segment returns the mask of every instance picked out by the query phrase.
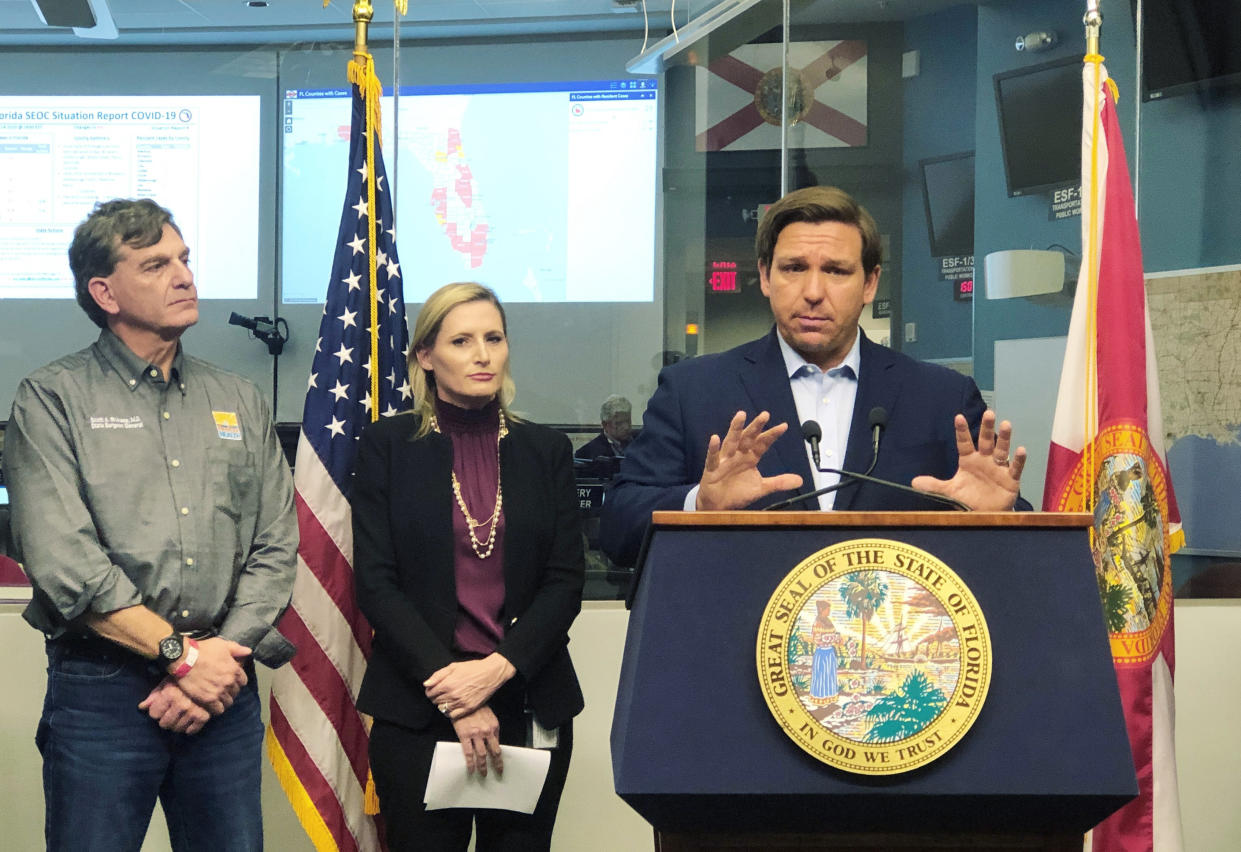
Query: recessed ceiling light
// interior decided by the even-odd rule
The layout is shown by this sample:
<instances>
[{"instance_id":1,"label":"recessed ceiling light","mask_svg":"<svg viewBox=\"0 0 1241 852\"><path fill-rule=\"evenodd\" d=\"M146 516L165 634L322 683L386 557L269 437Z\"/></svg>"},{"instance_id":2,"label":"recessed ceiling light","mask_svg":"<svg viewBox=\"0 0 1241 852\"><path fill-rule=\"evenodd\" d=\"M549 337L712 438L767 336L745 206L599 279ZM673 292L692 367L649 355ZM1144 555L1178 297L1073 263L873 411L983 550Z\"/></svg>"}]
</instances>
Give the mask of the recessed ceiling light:
<instances>
[{"instance_id":1,"label":"recessed ceiling light","mask_svg":"<svg viewBox=\"0 0 1241 852\"><path fill-rule=\"evenodd\" d=\"M268 0L246 0L246 6L253 8L265 8L269 6Z\"/></svg>"}]
</instances>

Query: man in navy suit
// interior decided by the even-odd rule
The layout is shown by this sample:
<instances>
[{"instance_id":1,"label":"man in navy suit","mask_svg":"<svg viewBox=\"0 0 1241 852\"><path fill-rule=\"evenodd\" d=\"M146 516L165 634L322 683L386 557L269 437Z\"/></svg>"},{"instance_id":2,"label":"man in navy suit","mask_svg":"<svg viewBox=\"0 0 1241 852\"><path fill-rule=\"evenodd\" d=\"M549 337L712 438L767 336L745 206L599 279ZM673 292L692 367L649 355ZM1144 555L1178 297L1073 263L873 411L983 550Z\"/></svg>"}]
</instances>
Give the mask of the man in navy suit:
<instances>
[{"instance_id":1,"label":"man in navy suit","mask_svg":"<svg viewBox=\"0 0 1241 852\"><path fill-rule=\"evenodd\" d=\"M872 476L947 496L978 510L1030 508L1017 494L1026 451L1020 447L1010 458L1011 424L995 422L972 379L938 366L917 361L870 341L859 328L860 313L875 298L881 270L881 240L874 219L844 191L831 187L810 187L790 193L770 208L759 225L756 244L762 292L769 300L776 324L768 335L725 352L687 360L664 369L644 416L641 434L631 445L604 503L600 545L619 564L633 564L653 510L724 510L760 508L797 494L836 484L839 475L815 471L799 424L813 419L821 426L821 466L863 473L874 463ZM841 490L797 503L796 509L932 509L945 507L923 496L847 478Z\"/></svg>"},{"instance_id":2,"label":"man in navy suit","mask_svg":"<svg viewBox=\"0 0 1241 852\"><path fill-rule=\"evenodd\" d=\"M575 469L577 474L610 478L615 472L633 436L632 423L632 406L628 399L615 393L605 399L600 408L601 432L575 452Z\"/></svg>"}]
</instances>

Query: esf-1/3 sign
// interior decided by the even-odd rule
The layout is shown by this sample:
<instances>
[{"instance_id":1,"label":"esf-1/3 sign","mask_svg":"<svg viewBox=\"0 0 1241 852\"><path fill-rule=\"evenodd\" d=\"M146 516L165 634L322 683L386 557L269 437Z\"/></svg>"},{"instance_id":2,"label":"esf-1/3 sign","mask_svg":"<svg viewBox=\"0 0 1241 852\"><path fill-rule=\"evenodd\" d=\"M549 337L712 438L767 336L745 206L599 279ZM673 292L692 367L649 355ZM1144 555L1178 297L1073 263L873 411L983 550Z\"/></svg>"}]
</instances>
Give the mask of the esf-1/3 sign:
<instances>
[{"instance_id":1,"label":"esf-1/3 sign","mask_svg":"<svg viewBox=\"0 0 1241 852\"><path fill-rule=\"evenodd\" d=\"M1080 185L1058 189L1053 192L1050 199L1049 216L1049 222L1081 215L1082 194Z\"/></svg>"}]
</instances>

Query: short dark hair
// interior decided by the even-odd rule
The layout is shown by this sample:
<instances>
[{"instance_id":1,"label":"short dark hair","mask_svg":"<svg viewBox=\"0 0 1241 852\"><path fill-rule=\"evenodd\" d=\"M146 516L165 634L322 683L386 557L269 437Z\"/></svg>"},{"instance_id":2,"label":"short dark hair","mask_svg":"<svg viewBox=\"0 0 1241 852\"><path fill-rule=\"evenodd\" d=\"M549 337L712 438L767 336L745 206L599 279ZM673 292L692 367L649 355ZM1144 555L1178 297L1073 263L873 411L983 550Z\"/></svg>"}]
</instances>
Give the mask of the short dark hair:
<instances>
[{"instance_id":1,"label":"short dark hair","mask_svg":"<svg viewBox=\"0 0 1241 852\"><path fill-rule=\"evenodd\" d=\"M858 227L862 240L861 256L864 273L869 276L882 260L882 247L878 227L873 217L846 192L836 187L814 186L790 192L770 207L761 220L757 230L755 249L760 269L770 270L776 244L780 233L787 225L797 222L814 223L835 221Z\"/></svg>"},{"instance_id":2,"label":"short dark hair","mask_svg":"<svg viewBox=\"0 0 1241 852\"><path fill-rule=\"evenodd\" d=\"M120 259L119 249L122 244L134 248L144 248L157 244L162 238L164 225L169 225L180 234L180 230L173 220L171 212L149 199L115 199L97 203L90 215L76 228L68 253L70 267L74 277L76 300L91 320L101 328L106 327L108 314L100 307L91 294L88 286L91 279L111 275Z\"/></svg>"}]
</instances>

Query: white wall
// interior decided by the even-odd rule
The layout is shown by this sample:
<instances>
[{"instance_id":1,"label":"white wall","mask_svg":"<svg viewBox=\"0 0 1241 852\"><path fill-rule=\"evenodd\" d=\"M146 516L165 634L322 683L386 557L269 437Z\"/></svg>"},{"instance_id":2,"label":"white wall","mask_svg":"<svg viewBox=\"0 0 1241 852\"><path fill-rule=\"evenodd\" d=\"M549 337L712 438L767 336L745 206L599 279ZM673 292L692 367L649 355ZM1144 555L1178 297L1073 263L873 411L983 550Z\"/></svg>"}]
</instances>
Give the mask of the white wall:
<instances>
[{"instance_id":1,"label":"white wall","mask_svg":"<svg viewBox=\"0 0 1241 852\"><path fill-rule=\"evenodd\" d=\"M653 847L651 827L612 792L609 734L628 615L619 603L587 602L571 633L571 649L586 698L586 711L575 721L575 750L552 845L556 852L591 848L592 852L639 852ZM20 607L0 604L0 681L4 696L0 704L0 848L15 850L43 849L43 810L40 757L33 742L45 688L45 658L42 637L20 618ZM268 764L264 760L263 801L267 848L280 852L313 852L313 847L301 829ZM166 852L170 849L162 813L158 807L143 852ZM269 695L269 679L260 666L260 694Z\"/></svg>"},{"instance_id":2,"label":"white wall","mask_svg":"<svg viewBox=\"0 0 1241 852\"><path fill-rule=\"evenodd\" d=\"M1241 647L1241 601L1180 601L1176 605L1177 671L1177 740L1182 810L1185 826L1185 849L1191 852L1220 852L1241 848L1241 811L1236 802L1241 769L1241 728L1232 723L1233 708L1241 705L1241 669L1230 650ZM588 849L594 852L639 852L653 848L650 827L613 794L608 739L627 616L618 604L588 603L573 629L571 647L586 696L587 708L576 724L574 758L559 817L553 848L559 852ZM0 701L0 821L5 849L32 850L42 848L43 814L39 758L33 740L44 689L44 658L41 637L24 623L14 607L0 608L0 678L6 697ZM312 851L268 768L264 780L264 805L268 848L282 852ZM169 848L159 809L143 852L163 852Z\"/></svg>"}]
</instances>

